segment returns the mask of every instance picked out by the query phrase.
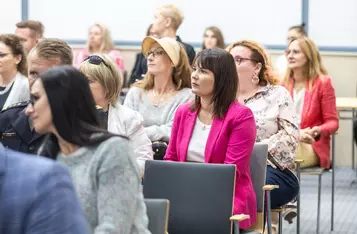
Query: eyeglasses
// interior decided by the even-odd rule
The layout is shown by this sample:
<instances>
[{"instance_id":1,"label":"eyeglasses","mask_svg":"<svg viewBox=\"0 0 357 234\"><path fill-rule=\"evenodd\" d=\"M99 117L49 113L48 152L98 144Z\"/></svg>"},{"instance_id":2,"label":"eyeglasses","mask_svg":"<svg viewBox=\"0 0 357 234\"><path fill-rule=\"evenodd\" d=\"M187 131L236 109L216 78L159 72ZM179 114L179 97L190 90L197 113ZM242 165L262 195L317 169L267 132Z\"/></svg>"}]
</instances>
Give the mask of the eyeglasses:
<instances>
[{"instance_id":1,"label":"eyeglasses","mask_svg":"<svg viewBox=\"0 0 357 234\"><path fill-rule=\"evenodd\" d=\"M83 62L87 61L87 59L89 63L96 65L100 65L102 63L107 67L110 69L111 69L107 63L99 56L95 55L89 55L91 56L87 56L84 60Z\"/></svg>"},{"instance_id":2,"label":"eyeglasses","mask_svg":"<svg viewBox=\"0 0 357 234\"><path fill-rule=\"evenodd\" d=\"M151 55L154 57L152 58L157 58L155 57L160 56L164 54L165 53L167 53L162 49L157 49L155 50L146 52L144 55L146 59Z\"/></svg>"},{"instance_id":3,"label":"eyeglasses","mask_svg":"<svg viewBox=\"0 0 357 234\"><path fill-rule=\"evenodd\" d=\"M235 57L234 59L237 64L239 65L244 61L253 61L257 63L258 63L258 61L248 58L239 57Z\"/></svg>"},{"instance_id":4,"label":"eyeglasses","mask_svg":"<svg viewBox=\"0 0 357 234\"><path fill-rule=\"evenodd\" d=\"M3 58L12 53L0 53L0 58Z\"/></svg>"}]
</instances>

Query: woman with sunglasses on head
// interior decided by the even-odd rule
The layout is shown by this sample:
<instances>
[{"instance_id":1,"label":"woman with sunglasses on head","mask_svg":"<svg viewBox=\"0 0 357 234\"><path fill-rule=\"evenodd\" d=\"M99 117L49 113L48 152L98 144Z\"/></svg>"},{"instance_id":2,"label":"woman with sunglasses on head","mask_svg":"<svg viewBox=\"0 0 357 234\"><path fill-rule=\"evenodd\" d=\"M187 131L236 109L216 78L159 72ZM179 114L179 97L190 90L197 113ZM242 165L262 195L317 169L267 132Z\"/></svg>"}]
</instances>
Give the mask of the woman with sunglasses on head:
<instances>
[{"instance_id":1,"label":"woman with sunglasses on head","mask_svg":"<svg viewBox=\"0 0 357 234\"><path fill-rule=\"evenodd\" d=\"M73 181L87 219L91 233L110 233L133 234L150 233L147 228L148 222L145 206L141 189L141 182L140 173L135 161L128 139L114 135L101 128L99 122L95 106L95 102L90 89L88 79L79 71L72 67L66 66L52 68L41 74L33 83L31 90L31 103L25 112L31 117L35 130L39 133L53 135L57 141L52 146L52 151L57 157L57 161L67 167L71 173Z\"/></svg>"},{"instance_id":2,"label":"woman with sunglasses on head","mask_svg":"<svg viewBox=\"0 0 357 234\"><path fill-rule=\"evenodd\" d=\"M187 55L183 46L174 39L166 37L159 39L152 37L147 37L143 40L142 47L142 52L147 58L148 70L143 81L138 81L129 91L125 100L124 105L139 112L144 118L144 127L151 141L169 141L174 114L179 105L188 101L194 97L190 88L190 67Z\"/></svg>"},{"instance_id":3,"label":"woman with sunglasses on head","mask_svg":"<svg viewBox=\"0 0 357 234\"><path fill-rule=\"evenodd\" d=\"M250 157L254 146L256 133L256 128L253 114L250 109L240 104L236 100L236 93L238 89L238 79L234 61L231 55L225 50L218 48L206 49L198 53L193 64L193 71L191 77L192 91L196 96L194 101L180 106L175 115L170 142L164 159L170 161L227 164L232 164L236 166L236 187L234 198L234 214L250 214L250 219L240 222L239 227L245 229L249 227L256 221L256 198L250 174Z\"/></svg>"},{"instance_id":4,"label":"woman with sunglasses on head","mask_svg":"<svg viewBox=\"0 0 357 234\"><path fill-rule=\"evenodd\" d=\"M102 108L106 115L105 117L106 127L110 132L128 137L135 154L135 158L140 168L141 176L144 174L145 160L153 160L152 144L145 131L143 125L143 118L138 112L134 111L127 107L121 105L119 101L119 96L122 85L122 79L121 74L114 63L108 55L101 54L88 56L80 66L79 70L85 74L89 80L91 90L96 104Z\"/></svg>"},{"instance_id":5,"label":"woman with sunglasses on head","mask_svg":"<svg viewBox=\"0 0 357 234\"><path fill-rule=\"evenodd\" d=\"M267 143L269 149L266 179L266 184L279 185L279 188L271 191L271 205L272 209L277 208L288 203L297 196L299 189L299 183L296 174L294 160L297 151L299 140L299 130L296 124L296 117L293 102L289 93L284 87L278 85L279 81L272 75L271 62L264 48L257 43L252 41L243 40L232 44L227 49L234 58L239 79L240 86L237 94L238 100L241 104L245 105L253 111L257 127L257 133L256 142ZM277 217L274 216L273 223L274 227L277 232Z\"/></svg>"},{"instance_id":6,"label":"woman with sunglasses on head","mask_svg":"<svg viewBox=\"0 0 357 234\"><path fill-rule=\"evenodd\" d=\"M30 100L30 92L28 80L26 76L27 72L26 56L24 50L21 39L15 35L11 34L4 34L0 36L0 110L3 110L13 104Z\"/></svg>"}]
</instances>

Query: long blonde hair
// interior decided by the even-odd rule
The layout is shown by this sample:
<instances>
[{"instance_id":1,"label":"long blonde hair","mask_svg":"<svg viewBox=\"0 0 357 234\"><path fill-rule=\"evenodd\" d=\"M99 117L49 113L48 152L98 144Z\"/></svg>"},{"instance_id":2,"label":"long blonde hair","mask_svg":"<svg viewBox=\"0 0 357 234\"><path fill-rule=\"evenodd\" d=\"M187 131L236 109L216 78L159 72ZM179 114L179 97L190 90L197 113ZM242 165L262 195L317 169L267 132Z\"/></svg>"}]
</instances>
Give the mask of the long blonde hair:
<instances>
[{"instance_id":1,"label":"long blonde hair","mask_svg":"<svg viewBox=\"0 0 357 234\"><path fill-rule=\"evenodd\" d=\"M254 41L248 40L241 40L230 45L225 49L229 52L235 47L240 46L245 47L251 50L252 54L251 59L258 63L262 63L262 67L260 71L258 76L260 85L267 85L267 83L269 83L273 85L277 85L279 83L279 79L275 77L271 60L266 51L265 48L258 43Z\"/></svg>"},{"instance_id":2,"label":"long blonde hair","mask_svg":"<svg viewBox=\"0 0 357 234\"><path fill-rule=\"evenodd\" d=\"M101 33L102 37L102 43L99 49L99 52L102 53L106 53L114 49L115 47L113 41L111 37L111 34L109 30L105 25L96 23L97 24L92 25L89 30L90 30L94 27L96 27L100 28ZM88 41L87 44L87 48L89 52L90 53L94 52L93 51Z\"/></svg>"},{"instance_id":3,"label":"long blonde hair","mask_svg":"<svg viewBox=\"0 0 357 234\"><path fill-rule=\"evenodd\" d=\"M313 81L309 83L311 86L315 79L322 75L327 75L328 73L326 69L322 63L322 59L320 54L316 45L310 38L304 36L292 40L289 44L289 47L292 42L297 41L300 47L302 52L303 52L307 59L307 61L303 69L304 75L307 77L308 81ZM294 76L293 71L289 68L287 68L284 78L284 83L285 85L289 85L290 79ZM312 88L312 86L309 87Z\"/></svg>"},{"instance_id":4,"label":"long blonde hair","mask_svg":"<svg viewBox=\"0 0 357 234\"><path fill-rule=\"evenodd\" d=\"M180 43L179 42L180 48L179 61L178 63L173 69L172 77L173 81L177 88L177 90L180 90L184 88L191 88L191 69L189 63L188 57L185 50L184 46ZM154 76L150 74L147 72L143 80L138 82L134 83L134 86L141 88L145 90L150 90L154 88Z\"/></svg>"}]
</instances>

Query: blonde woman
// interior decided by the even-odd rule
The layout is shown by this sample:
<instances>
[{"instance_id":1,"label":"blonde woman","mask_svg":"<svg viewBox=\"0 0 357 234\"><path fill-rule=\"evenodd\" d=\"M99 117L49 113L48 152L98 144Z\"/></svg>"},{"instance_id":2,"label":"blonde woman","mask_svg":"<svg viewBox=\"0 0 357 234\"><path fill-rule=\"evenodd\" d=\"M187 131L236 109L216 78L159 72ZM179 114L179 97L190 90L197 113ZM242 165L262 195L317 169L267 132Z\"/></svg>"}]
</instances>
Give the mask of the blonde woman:
<instances>
[{"instance_id":1,"label":"blonde woman","mask_svg":"<svg viewBox=\"0 0 357 234\"><path fill-rule=\"evenodd\" d=\"M184 47L174 39L166 37L159 39L151 37L147 37L143 40L142 47L142 51L147 59L148 70L143 81L137 82L129 91L125 100L124 105L139 112L144 118L144 127L151 141L163 141L168 142L170 137L171 129L176 109L181 104L193 99L193 95L190 88L191 84L190 79L190 67Z\"/></svg>"},{"instance_id":2,"label":"blonde woman","mask_svg":"<svg viewBox=\"0 0 357 234\"><path fill-rule=\"evenodd\" d=\"M297 113L297 118L300 131L300 139L301 143L298 151L297 158L305 160L301 167L306 167L319 166L326 169L330 168L330 141L331 135L337 131L339 127L338 116L336 106L336 98L331 79L328 75L326 70L322 63L320 54L317 47L313 41L307 37L300 37L292 40L289 44L286 54L288 62L288 67L283 84L289 91L293 98L294 102L294 108Z\"/></svg>"},{"instance_id":3,"label":"blonde woman","mask_svg":"<svg viewBox=\"0 0 357 234\"><path fill-rule=\"evenodd\" d=\"M90 27L88 37L86 48L79 52L75 58L74 64L77 68L83 61L87 56L96 53L104 53L109 55L115 62L120 71L123 72L124 70L124 61L121 55L119 50L116 50L108 28L101 24L95 24Z\"/></svg>"},{"instance_id":4,"label":"blonde woman","mask_svg":"<svg viewBox=\"0 0 357 234\"><path fill-rule=\"evenodd\" d=\"M104 54L95 54L87 57L79 68L89 79L90 87L95 101L98 106L102 107L106 115L105 119L108 131L117 134L125 136L129 138L132 149L134 150L136 161L140 169L141 175L142 177L144 173L145 161L153 159L152 144L147 135L144 129L142 116L137 112L127 107L121 105L119 101L119 96L122 84L122 77L115 64L109 56Z\"/></svg>"}]
</instances>

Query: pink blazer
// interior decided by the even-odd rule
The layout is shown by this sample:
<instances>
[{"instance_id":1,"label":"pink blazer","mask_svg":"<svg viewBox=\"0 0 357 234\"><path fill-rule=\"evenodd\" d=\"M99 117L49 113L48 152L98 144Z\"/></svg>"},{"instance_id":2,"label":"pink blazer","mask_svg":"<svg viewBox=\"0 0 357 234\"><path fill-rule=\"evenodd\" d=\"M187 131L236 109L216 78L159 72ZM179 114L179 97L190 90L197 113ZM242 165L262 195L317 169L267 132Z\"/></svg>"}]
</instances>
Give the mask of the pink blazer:
<instances>
[{"instance_id":1,"label":"pink blazer","mask_svg":"<svg viewBox=\"0 0 357 234\"><path fill-rule=\"evenodd\" d=\"M231 105L225 117L221 119L215 117L213 121L206 145L205 152L205 163L228 164L232 164L236 165L236 181L234 201L234 214L249 214L251 218L240 223L240 228L244 229L249 227L255 222L256 218L257 207L256 198L250 175L250 158L255 141L256 135L256 127L254 117L252 111L248 108L237 103ZM164 160L185 162L186 160L188 147L196 121L198 111L191 112L189 108L190 102L179 106L176 112L172 127L172 131L168 148Z\"/></svg>"}]
</instances>

